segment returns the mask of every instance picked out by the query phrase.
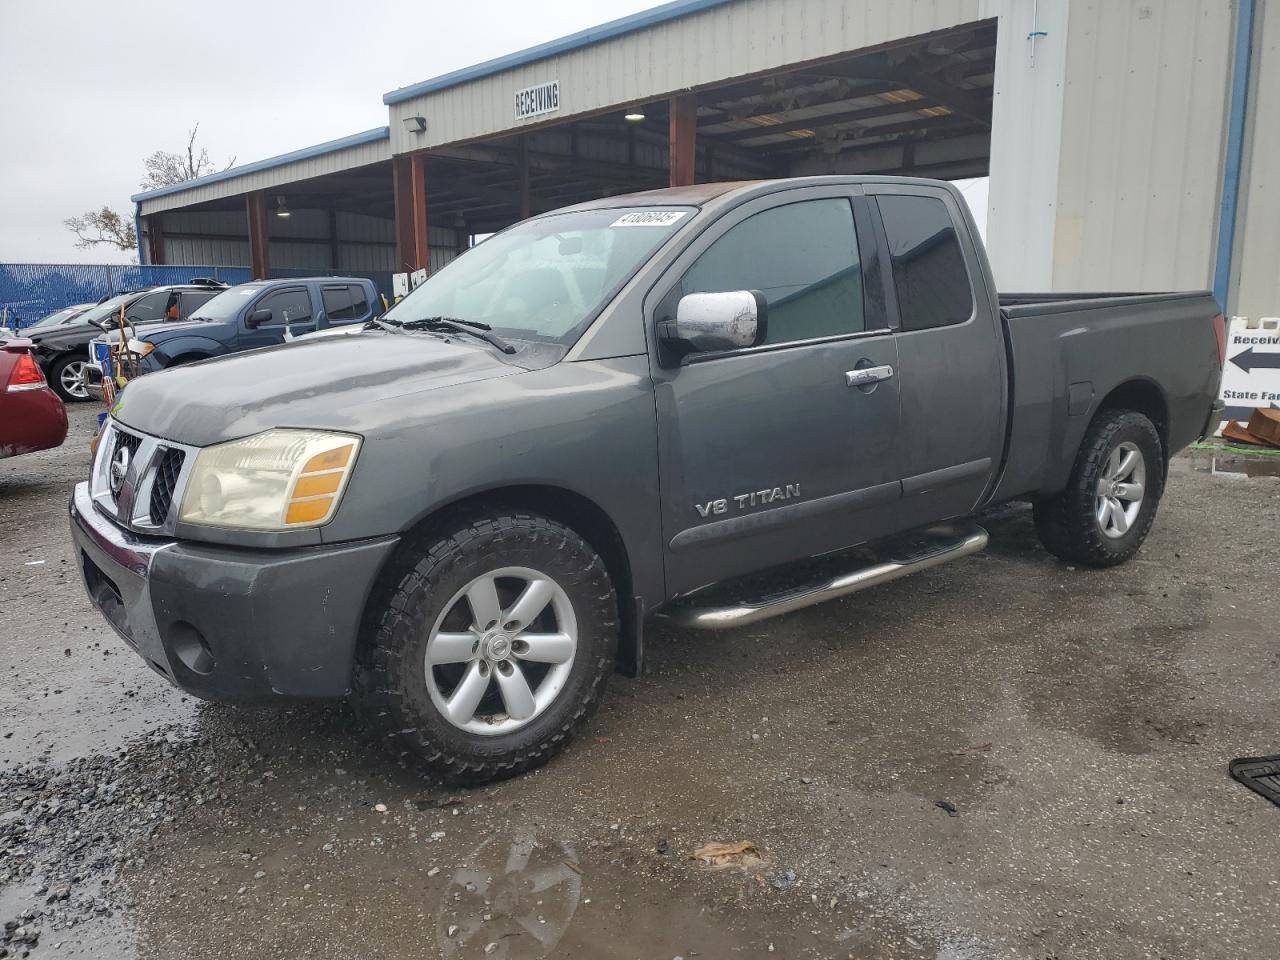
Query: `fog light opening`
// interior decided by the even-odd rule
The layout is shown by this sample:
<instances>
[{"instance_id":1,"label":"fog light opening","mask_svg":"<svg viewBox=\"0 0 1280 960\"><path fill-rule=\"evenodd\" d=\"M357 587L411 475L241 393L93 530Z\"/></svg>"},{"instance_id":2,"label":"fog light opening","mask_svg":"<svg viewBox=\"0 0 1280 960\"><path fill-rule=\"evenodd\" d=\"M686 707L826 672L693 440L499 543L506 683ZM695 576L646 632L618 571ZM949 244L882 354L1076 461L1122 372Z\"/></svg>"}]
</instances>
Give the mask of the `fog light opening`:
<instances>
[{"instance_id":1,"label":"fog light opening","mask_svg":"<svg viewBox=\"0 0 1280 960\"><path fill-rule=\"evenodd\" d=\"M215 662L209 647L201 633L192 625L184 621L177 621L168 629L169 643L173 652L188 669L197 674L206 675L212 672Z\"/></svg>"}]
</instances>

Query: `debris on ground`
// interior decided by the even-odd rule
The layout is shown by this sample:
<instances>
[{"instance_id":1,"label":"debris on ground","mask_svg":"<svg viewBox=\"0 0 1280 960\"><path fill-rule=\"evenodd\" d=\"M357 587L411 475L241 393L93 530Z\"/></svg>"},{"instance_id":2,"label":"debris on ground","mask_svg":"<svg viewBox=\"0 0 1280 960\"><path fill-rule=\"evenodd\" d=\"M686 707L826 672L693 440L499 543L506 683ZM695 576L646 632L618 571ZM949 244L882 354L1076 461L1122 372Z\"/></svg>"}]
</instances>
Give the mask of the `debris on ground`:
<instances>
[{"instance_id":1,"label":"debris on ground","mask_svg":"<svg viewBox=\"0 0 1280 960\"><path fill-rule=\"evenodd\" d=\"M948 755L957 757L978 755L984 753L988 753L992 750L993 744L991 741L981 745L966 747L950 751Z\"/></svg>"},{"instance_id":2,"label":"debris on ground","mask_svg":"<svg viewBox=\"0 0 1280 960\"><path fill-rule=\"evenodd\" d=\"M708 842L693 852L691 859L698 861L705 869L716 870L736 868L749 873L761 870L768 866L767 861L755 845L747 840L735 842Z\"/></svg>"},{"instance_id":3,"label":"debris on ground","mask_svg":"<svg viewBox=\"0 0 1280 960\"><path fill-rule=\"evenodd\" d=\"M946 800L939 800L935 802L935 806L943 810L951 817L956 817L959 815L956 806L952 803Z\"/></svg>"}]
</instances>

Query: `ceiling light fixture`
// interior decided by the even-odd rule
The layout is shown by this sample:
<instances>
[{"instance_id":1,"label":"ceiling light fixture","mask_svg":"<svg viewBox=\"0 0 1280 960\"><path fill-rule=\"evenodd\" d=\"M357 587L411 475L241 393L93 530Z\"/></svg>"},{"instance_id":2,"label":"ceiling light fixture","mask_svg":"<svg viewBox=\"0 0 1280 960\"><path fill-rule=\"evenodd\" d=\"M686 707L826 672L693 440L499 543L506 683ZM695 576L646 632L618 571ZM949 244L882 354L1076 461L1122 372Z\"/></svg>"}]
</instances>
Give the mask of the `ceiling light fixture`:
<instances>
[{"instance_id":1,"label":"ceiling light fixture","mask_svg":"<svg viewBox=\"0 0 1280 960\"><path fill-rule=\"evenodd\" d=\"M645 120L645 115L641 109L637 108L633 108L624 114L624 119L629 122L636 123Z\"/></svg>"},{"instance_id":2,"label":"ceiling light fixture","mask_svg":"<svg viewBox=\"0 0 1280 960\"><path fill-rule=\"evenodd\" d=\"M291 216L291 212L288 208L284 196L277 196L276 201L276 214L278 217L285 218Z\"/></svg>"}]
</instances>

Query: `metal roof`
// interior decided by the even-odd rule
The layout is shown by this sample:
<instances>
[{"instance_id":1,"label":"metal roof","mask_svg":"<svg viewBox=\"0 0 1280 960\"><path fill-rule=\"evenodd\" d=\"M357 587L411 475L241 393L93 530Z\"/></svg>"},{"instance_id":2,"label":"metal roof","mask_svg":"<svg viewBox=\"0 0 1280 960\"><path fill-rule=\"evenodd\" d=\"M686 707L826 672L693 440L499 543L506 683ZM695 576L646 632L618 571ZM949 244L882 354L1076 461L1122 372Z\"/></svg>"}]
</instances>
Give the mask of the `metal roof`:
<instances>
[{"instance_id":1,"label":"metal roof","mask_svg":"<svg viewBox=\"0 0 1280 960\"><path fill-rule=\"evenodd\" d=\"M384 104L391 105L428 93L459 85L477 79L594 44L728 3L734 0L676 0L668 3L554 40L385 93L382 99Z\"/></svg>"},{"instance_id":2,"label":"metal roof","mask_svg":"<svg viewBox=\"0 0 1280 960\"><path fill-rule=\"evenodd\" d=\"M135 202L152 199L190 190L194 188L241 177L246 175L362 145L391 138L388 125L366 131L262 160L249 163L212 174L153 190L132 195L130 199Z\"/></svg>"}]
</instances>

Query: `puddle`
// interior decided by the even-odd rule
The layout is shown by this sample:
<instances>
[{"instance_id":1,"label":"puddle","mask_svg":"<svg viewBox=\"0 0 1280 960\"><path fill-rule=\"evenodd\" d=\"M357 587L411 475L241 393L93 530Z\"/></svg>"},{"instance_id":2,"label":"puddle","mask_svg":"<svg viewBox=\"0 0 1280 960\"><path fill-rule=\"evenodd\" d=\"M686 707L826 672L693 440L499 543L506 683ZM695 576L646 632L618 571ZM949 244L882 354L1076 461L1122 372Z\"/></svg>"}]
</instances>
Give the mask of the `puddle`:
<instances>
[{"instance_id":1,"label":"puddle","mask_svg":"<svg viewBox=\"0 0 1280 960\"><path fill-rule=\"evenodd\" d=\"M550 955L560 941L577 911L582 891L581 869L575 851L565 843L540 841L530 834L507 841L494 838L481 845L467 860L467 865L455 871L442 899L437 921L437 936L444 960L470 960L487 956L502 960L539 960Z\"/></svg>"},{"instance_id":2,"label":"puddle","mask_svg":"<svg viewBox=\"0 0 1280 960\"><path fill-rule=\"evenodd\" d=\"M1211 456L1206 458L1180 458L1173 461L1170 468L1172 474L1201 473L1231 479L1247 479L1261 477L1280 477L1280 457L1269 459L1249 459L1238 457L1227 457Z\"/></svg>"}]
</instances>

